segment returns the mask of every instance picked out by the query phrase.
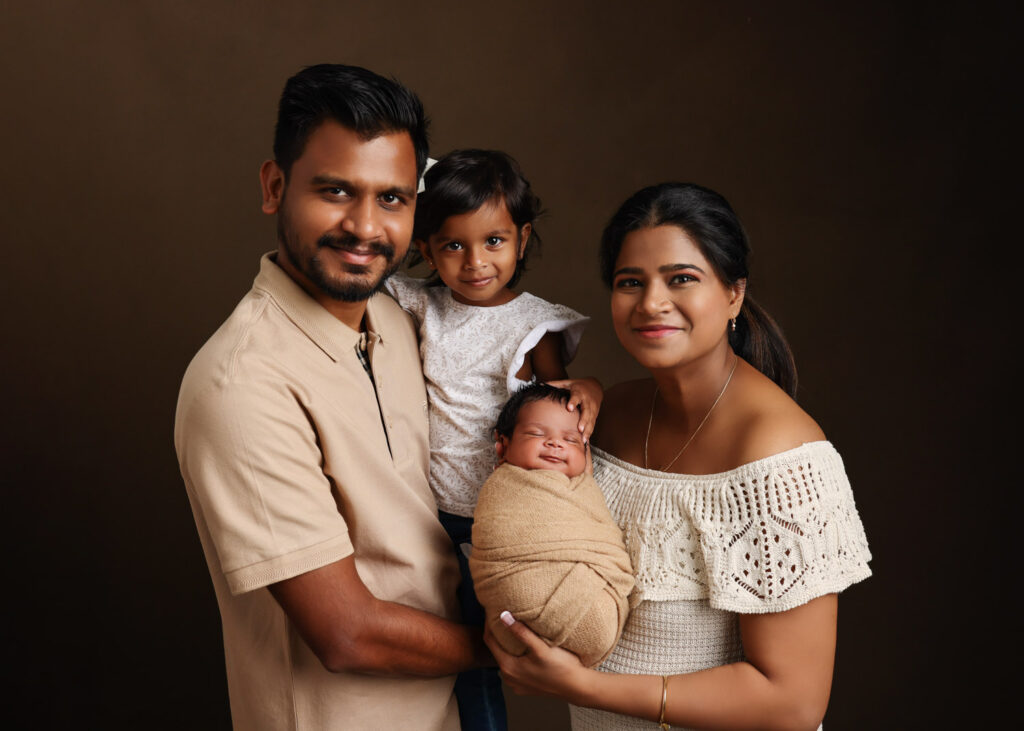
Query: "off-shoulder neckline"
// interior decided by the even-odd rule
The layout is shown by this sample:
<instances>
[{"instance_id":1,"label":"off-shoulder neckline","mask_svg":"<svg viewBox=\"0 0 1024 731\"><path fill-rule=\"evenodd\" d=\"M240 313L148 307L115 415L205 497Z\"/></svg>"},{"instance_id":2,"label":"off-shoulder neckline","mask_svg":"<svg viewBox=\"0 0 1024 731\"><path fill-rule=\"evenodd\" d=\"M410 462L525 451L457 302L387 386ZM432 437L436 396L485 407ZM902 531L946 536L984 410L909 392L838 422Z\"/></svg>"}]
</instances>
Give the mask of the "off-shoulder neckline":
<instances>
[{"instance_id":1,"label":"off-shoulder neckline","mask_svg":"<svg viewBox=\"0 0 1024 731\"><path fill-rule=\"evenodd\" d=\"M746 473L756 468L790 462L801 452L814 452L821 450L834 454L839 454L829 440L818 440L810 442L805 442L798 446L739 466L723 472L703 474L673 473L640 467L619 458L591 444L593 456L622 470L644 476L667 480L692 481L719 480L742 473Z\"/></svg>"}]
</instances>

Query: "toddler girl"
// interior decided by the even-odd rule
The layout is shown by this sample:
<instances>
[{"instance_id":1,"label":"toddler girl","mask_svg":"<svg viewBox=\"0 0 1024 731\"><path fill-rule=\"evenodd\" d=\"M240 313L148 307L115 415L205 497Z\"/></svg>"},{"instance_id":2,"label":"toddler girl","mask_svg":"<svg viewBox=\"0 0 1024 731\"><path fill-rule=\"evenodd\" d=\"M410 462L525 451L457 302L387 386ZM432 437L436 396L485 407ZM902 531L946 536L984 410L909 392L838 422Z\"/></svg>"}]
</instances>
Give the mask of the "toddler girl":
<instances>
[{"instance_id":1,"label":"toddler girl","mask_svg":"<svg viewBox=\"0 0 1024 731\"><path fill-rule=\"evenodd\" d=\"M465 623L483 625L483 611L474 595L466 557L478 491L493 469L495 458L491 430L504 401L520 387L533 380L546 381L566 379L565 367L575 354L587 318L570 309L512 289L524 269L528 253L538 238L533 226L541 205L513 158L499 151L464 150L447 154L427 171L417 202L413 238L420 255L436 275L424 281L399 274L387 279L387 289L417 321L430 412L430 484L438 503L440 519L455 544L463 579L459 597ZM455 683L463 729L505 728L504 705L496 669L463 673ZM586 438L592 428L602 391L593 378L567 383L574 395L566 408L580 410L580 428Z\"/></svg>"}]
</instances>

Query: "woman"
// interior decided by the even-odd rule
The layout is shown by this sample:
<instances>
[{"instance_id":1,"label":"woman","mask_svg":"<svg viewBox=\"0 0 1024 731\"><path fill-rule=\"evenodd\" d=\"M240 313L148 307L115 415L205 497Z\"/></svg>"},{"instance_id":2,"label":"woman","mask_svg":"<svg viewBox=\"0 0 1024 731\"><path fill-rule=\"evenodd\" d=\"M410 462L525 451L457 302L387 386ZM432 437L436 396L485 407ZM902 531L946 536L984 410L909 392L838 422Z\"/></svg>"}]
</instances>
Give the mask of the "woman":
<instances>
[{"instance_id":1,"label":"woman","mask_svg":"<svg viewBox=\"0 0 1024 731\"><path fill-rule=\"evenodd\" d=\"M748 241L730 205L715 192L692 184L665 184L640 190L621 207L604 231L601 254L602 276L611 289L611 310L616 334L624 347L652 377L609 389L594 437L594 471L616 520L624 530L637 581L630 617L618 646L599 671L584 668L573 654L548 646L508 614L502 618L529 648L526 656L512 657L491 643L506 682L517 692L560 696L572 703L573 729L622 729L662 727L815 729L827 707L834 661L838 591L868 576L869 551L840 458L813 419L794 402L796 374L789 348L771 318L746 295Z\"/></svg>"}]
</instances>

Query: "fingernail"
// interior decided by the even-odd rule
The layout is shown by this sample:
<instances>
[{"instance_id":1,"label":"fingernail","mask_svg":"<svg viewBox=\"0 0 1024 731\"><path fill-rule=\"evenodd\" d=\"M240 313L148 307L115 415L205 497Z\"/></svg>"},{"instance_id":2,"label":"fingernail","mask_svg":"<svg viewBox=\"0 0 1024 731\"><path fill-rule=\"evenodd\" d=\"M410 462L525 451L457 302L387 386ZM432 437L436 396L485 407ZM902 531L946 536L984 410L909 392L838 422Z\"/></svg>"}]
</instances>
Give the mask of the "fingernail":
<instances>
[{"instance_id":1,"label":"fingernail","mask_svg":"<svg viewBox=\"0 0 1024 731\"><path fill-rule=\"evenodd\" d=\"M506 610L501 613L500 616L501 621L507 626L511 626L516 621L509 611Z\"/></svg>"}]
</instances>

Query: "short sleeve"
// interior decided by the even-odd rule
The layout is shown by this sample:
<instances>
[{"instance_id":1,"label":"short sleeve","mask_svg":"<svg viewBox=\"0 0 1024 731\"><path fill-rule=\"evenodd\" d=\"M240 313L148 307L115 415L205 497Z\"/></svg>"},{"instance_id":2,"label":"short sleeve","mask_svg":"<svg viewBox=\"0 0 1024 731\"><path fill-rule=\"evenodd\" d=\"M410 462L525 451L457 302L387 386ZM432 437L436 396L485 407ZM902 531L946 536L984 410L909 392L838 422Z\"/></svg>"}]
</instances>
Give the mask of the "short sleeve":
<instances>
[{"instance_id":1,"label":"short sleeve","mask_svg":"<svg viewBox=\"0 0 1024 731\"><path fill-rule=\"evenodd\" d=\"M590 319L566 306L550 303L535 297L533 310L530 314L533 324L520 342L506 372L507 387L510 394L514 392L523 384L516 376L525 361L526 356L548 332L561 334L561 353L563 365L567 365L575 358L584 330Z\"/></svg>"},{"instance_id":2,"label":"short sleeve","mask_svg":"<svg viewBox=\"0 0 1024 731\"><path fill-rule=\"evenodd\" d=\"M385 281L385 289L398 303L404 309L415 317L418 324L423 322L424 315L428 299L426 280L411 277L403 273L395 273Z\"/></svg>"},{"instance_id":3,"label":"short sleeve","mask_svg":"<svg viewBox=\"0 0 1024 731\"><path fill-rule=\"evenodd\" d=\"M687 495L687 508L698 531L704 560L710 606L739 613L762 613L784 611L823 595L840 591L870 575L868 544L841 458L828 442L817 442L751 464L727 474L729 479L701 484Z\"/></svg>"},{"instance_id":4,"label":"short sleeve","mask_svg":"<svg viewBox=\"0 0 1024 731\"><path fill-rule=\"evenodd\" d=\"M267 382L236 382L211 385L196 395L182 413L179 462L195 508L209 532L226 582L232 594L239 594L319 568L354 553L346 522L339 512L332 486L321 468L322 460L316 432L298 398L285 384Z\"/></svg>"}]
</instances>

